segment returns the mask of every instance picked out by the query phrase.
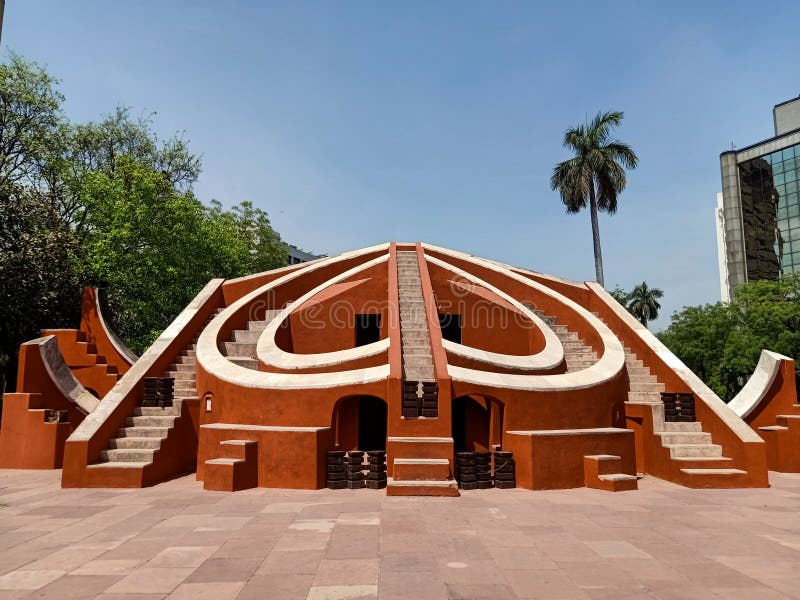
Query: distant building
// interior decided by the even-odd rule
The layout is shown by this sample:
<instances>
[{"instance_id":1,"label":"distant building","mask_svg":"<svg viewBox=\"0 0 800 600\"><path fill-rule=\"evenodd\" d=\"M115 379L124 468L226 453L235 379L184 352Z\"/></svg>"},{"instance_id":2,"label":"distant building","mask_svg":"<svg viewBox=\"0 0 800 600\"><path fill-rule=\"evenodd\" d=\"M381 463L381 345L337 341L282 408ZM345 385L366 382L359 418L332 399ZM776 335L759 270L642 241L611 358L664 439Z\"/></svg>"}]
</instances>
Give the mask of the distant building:
<instances>
[{"instance_id":1,"label":"distant building","mask_svg":"<svg viewBox=\"0 0 800 600\"><path fill-rule=\"evenodd\" d=\"M288 265L292 265L307 262L325 257L325 255L316 255L305 251L293 245L288 245L288 256L287 261Z\"/></svg>"},{"instance_id":2,"label":"distant building","mask_svg":"<svg viewBox=\"0 0 800 600\"><path fill-rule=\"evenodd\" d=\"M716 217L722 299L728 301L738 286L751 281L776 278L783 274L800 272L800 97L776 105L773 109L775 136L742 149L723 152L720 156L722 185L722 193L718 194Z\"/></svg>"}]
</instances>

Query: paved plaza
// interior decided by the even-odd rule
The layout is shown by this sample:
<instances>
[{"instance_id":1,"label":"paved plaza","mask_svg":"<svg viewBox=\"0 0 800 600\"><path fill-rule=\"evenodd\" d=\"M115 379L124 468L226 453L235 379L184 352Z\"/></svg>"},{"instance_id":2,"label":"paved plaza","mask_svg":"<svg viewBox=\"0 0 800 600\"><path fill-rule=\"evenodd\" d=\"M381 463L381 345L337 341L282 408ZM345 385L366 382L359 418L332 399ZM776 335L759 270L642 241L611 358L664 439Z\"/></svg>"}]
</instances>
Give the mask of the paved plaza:
<instances>
[{"instance_id":1,"label":"paved plaza","mask_svg":"<svg viewBox=\"0 0 800 600\"><path fill-rule=\"evenodd\" d=\"M696 598L755 599L800 598L800 475L771 474L772 489L690 490L649 477L642 480L638 491L613 494L585 488L558 491L492 490L466 492L459 498L387 497L383 491L303 491L256 489L238 493L208 492L190 475L147 489L122 490L102 489L61 490L59 471L4 471L0 471L0 598L207 599L211 600L273 598L326 600L380 598L442 599L569 598Z\"/></svg>"}]
</instances>

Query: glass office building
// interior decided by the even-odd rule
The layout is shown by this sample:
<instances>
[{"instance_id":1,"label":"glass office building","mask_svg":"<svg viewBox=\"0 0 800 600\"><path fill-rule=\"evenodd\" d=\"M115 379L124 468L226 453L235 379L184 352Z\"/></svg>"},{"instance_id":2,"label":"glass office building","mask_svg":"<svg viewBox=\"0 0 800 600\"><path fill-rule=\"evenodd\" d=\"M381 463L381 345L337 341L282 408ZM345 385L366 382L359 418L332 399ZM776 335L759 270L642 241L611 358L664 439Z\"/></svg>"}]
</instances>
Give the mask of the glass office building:
<instances>
[{"instance_id":1,"label":"glass office building","mask_svg":"<svg viewBox=\"0 0 800 600\"><path fill-rule=\"evenodd\" d=\"M722 300L728 300L737 286L749 281L776 278L783 274L800 272L800 98L775 106L775 137L742 149L721 153L721 164L723 191L718 195L717 218L721 290Z\"/></svg>"}]
</instances>

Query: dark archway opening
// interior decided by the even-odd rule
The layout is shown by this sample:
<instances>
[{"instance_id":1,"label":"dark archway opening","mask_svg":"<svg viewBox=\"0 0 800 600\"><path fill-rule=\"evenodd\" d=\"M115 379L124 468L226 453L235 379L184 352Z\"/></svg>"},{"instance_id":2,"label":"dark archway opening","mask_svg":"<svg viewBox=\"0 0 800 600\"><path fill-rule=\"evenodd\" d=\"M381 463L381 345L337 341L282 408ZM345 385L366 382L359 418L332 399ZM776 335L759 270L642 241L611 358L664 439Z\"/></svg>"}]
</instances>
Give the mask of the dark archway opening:
<instances>
[{"instance_id":1,"label":"dark archway opening","mask_svg":"<svg viewBox=\"0 0 800 600\"><path fill-rule=\"evenodd\" d=\"M387 428L387 405L382 399L371 396L358 396L346 398L337 403L333 414L334 440L336 447L342 450L386 450Z\"/></svg>"},{"instance_id":2,"label":"dark archway opening","mask_svg":"<svg viewBox=\"0 0 800 600\"><path fill-rule=\"evenodd\" d=\"M452 411L452 430L455 451L474 451L485 452L490 450L490 440L491 418L489 401L479 397L463 396L453 400Z\"/></svg>"},{"instance_id":3,"label":"dark archway opening","mask_svg":"<svg viewBox=\"0 0 800 600\"><path fill-rule=\"evenodd\" d=\"M356 319L355 346L359 347L380 341L381 319L381 314L357 314Z\"/></svg>"},{"instance_id":4,"label":"dark archway opening","mask_svg":"<svg viewBox=\"0 0 800 600\"><path fill-rule=\"evenodd\" d=\"M462 318L460 314L452 313L440 313L439 318L440 326L443 339L460 344L462 341Z\"/></svg>"}]
</instances>

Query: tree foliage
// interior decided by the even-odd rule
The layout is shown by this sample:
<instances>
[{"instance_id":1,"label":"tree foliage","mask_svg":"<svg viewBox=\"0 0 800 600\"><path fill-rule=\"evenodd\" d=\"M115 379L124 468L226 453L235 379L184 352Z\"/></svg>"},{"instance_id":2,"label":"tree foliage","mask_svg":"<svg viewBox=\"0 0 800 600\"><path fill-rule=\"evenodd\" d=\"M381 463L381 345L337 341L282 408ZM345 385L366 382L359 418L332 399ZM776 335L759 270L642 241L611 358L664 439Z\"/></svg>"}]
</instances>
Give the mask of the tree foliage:
<instances>
[{"instance_id":1,"label":"tree foliage","mask_svg":"<svg viewBox=\"0 0 800 600\"><path fill-rule=\"evenodd\" d=\"M792 275L773 281L759 281L747 284L738 289L732 302L728 304L720 303L685 308L672 316L670 326L658 337L724 400L732 399L753 373L763 348L795 358L800 356L800 276Z\"/></svg>"},{"instance_id":2,"label":"tree foliage","mask_svg":"<svg viewBox=\"0 0 800 600\"><path fill-rule=\"evenodd\" d=\"M37 335L40 328L75 326L81 288L87 284L106 287L117 330L135 351L142 352L211 277L233 277L283 266L287 258L287 247L272 228L267 213L246 201L225 210L220 202L203 203L196 198L192 188L201 171L201 162L181 134L162 139L153 130L153 114L135 117L124 106L95 122L71 124L60 109L64 98L58 90L58 81L40 66L14 54L0 68L0 304L0 368L13 375L13 358L20 343Z\"/></svg>"},{"instance_id":3,"label":"tree foliage","mask_svg":"<svg viewBox=\"0 0 800 600\"><path fill-rule=\"evenodd\" d=\"M621 124L624 114L615 110L602 113L598 113L591 122L566 130L562 144L573 153L574 157L557 164L553 170L551 178L551 189L558 190L568 213L578 213L589 205L591 218L597 283L603 286L604 282L598 218L598 211L614 214L618 207L618 196L625 189L627 181L626 169L636 169L638 158L630 146L612 137L612 130Z\"/></svg>"}]
</instances>

